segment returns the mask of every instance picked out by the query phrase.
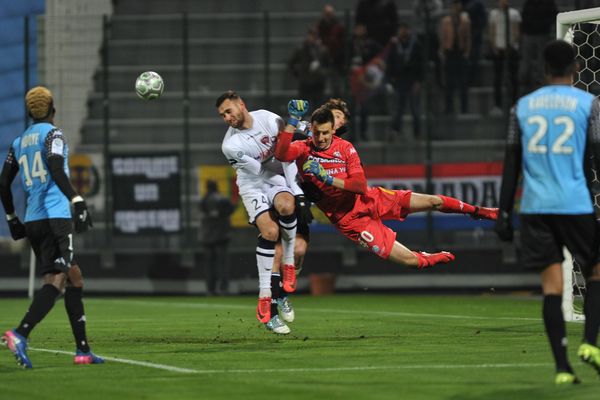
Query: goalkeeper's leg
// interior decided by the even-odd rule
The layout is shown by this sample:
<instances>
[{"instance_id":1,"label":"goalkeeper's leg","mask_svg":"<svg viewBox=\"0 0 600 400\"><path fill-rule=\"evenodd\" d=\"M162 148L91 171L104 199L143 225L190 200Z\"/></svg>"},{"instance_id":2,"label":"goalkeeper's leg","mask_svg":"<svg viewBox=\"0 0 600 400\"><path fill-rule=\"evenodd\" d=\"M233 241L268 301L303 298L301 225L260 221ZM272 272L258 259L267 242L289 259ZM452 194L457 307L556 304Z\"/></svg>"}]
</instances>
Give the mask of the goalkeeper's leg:
<instances>
[{"instance_id":1,"label":"goalkeeper's leg","mask_svg":"<svg viewBox=\"0 0 600 400\"><path fill-rule=\"evenodd\" d=\"M584 302L585 325L584 332L583 342L578 350L578 356L585 362L592 366L600 375L600 348L598 348L597 339L600 326L600 264L597 264L593 269L590 277L587 282L586 292Z\"/></svg>"},{"instance_id":2,"label":"goalkeeper's leg","mask_svg":"<svg viewBox=\"0 0 600 400\"><path fill-rule=\"evenodd\" d=\"M544 296L543 303L543 319L546 332L551 348L554 357L557 375L557 384L563 383L558 381L559 375L564 374L569 374L574 375L573 370L568 360L567 351L567 341L566 328L562 310L562 271L560 263L552 263L541 272L542 287Z\"/></svg>"},{"instance_id":3,"label":"goalkeeper's leg","mask_svg":"<svg viewBox=\"0 0 600 400\"><path fill-rule=\"evenodd\" d=\"M476 219L484 219L497 220L498 208L492 208L475 206L455 198L441 195L430 195L412 192L410 200L410 213L426 211L439 211L445 213L453 213L466 214Z\"/></svg>"}]
</instances>

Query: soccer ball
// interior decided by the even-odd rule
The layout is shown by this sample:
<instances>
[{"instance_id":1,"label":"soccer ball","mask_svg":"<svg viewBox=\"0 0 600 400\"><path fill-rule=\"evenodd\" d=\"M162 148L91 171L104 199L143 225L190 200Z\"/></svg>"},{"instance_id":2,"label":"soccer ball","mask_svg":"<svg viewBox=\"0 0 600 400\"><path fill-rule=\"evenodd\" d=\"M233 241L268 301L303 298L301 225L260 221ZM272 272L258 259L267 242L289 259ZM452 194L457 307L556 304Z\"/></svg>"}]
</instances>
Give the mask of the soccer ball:
<instances>
[{"instance_id":1,"label":"soccer ball","mask_svg":"<svg viewBox=\"0 0 600 400\"><path fill-rule=\"evenodd\" d=\"M145 100L152 100L156 99L160 97L163 91L164 87L164 83L162 77L158 73L151 71L146 71L139 75L135 83L135 87L136 93L139 97Z\"/></svg>"}]
</instances>

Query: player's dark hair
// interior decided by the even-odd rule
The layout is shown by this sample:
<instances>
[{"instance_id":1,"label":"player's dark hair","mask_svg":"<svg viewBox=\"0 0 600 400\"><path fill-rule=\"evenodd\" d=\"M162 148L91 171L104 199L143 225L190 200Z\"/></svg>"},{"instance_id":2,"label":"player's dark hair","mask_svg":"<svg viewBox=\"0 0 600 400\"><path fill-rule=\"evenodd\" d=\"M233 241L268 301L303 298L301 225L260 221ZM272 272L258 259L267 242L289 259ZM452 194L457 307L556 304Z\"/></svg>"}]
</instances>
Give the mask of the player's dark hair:
<instances>
[{"instance_id":1,"label":"player's dark hair","mask_svg":"<svg viewBox=\"0 0 600 400\"><path fill-rule=\"evenodd\" d=\"M334 123L334 118L333 114L330 109L324 106L321 106L312 113L311 118L311 125L322 124L329 122L333 125Z\"/></svg>"},{"instance_id":2,"label":"player's dark hair","mask_svg":"<svg viewBox=\"0 0 600 400\"><path fill-rule=\"evenodd\" d=\"M346 119L347 123L349 121L351 116L347 105L346 102L341 99L337 98L331 98L322 106L330 110L337 110L341 111L344 115Z\"/></svg>"},{"instance_id":3,"label":"player's dark hair","mask_svg":"<svg viewBox=\"0 0 600 400\"><path fill-rule=\"evenodd\" d=\"M575 52L572 45L563 40L553 40L546 45L543 52L545 64L545 70L546 74L552 77L563 77L572 75L575 71L577 65Z\"/></svg>"},{"instance_id":4,"label":"player's dark hair","mask_svg":"<svg viewBox=\"0 0 600 400\"><path fill-rule=\"evenodd\" d=\"M236 92L232 90L228 90L218 97L216 101L215 106L217 108L226 100L240 100L241 98Z\"/></svg>"}]
</instances>

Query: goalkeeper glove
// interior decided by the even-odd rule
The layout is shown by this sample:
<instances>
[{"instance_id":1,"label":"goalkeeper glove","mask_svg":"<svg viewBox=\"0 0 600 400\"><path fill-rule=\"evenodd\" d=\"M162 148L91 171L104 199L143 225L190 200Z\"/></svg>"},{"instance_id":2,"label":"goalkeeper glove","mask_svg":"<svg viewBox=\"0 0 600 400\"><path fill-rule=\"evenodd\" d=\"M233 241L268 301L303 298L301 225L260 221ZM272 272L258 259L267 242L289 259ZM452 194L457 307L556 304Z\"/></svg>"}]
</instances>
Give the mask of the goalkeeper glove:
<instances>
[{"instance_id":1,"label":"goalkeeper glove","mask_svg":"<svg viewBox=\"0 0 600 400\"><path fill-rule=\"evenodd\" d=\"M303 195L296 195L295 198L296 208L297 212L296 212L298 224L307 224L307 225L311 223L314 217L311 211L311 202Z\"/></svg>"},{"instance_id":2,"label":"goalkeeper glove","mask_svg":"<svg viewBox=\"0 0 600 400\"><path fill-rule=\"evenodd\" d=\"M456 258L452 253L444 251L437 253L430 253L418 251L413 251L413 253L418 259L418 269L428 268L436 264L441 263L447 263L454 260Z\"/></svg>"},{"instance_id":3,"label":"goalkeeper glove","mask_svg":"<svg viewBox=\"0 0 600 400\"><path fill-rule=\"evenodd\" d=\"M333 182L333 177L327 174L326 170L323 167L319 162L312 160L307 160L303 165L303 172L313 174L317 179L331 186Z\"/></svg>"},{"instance_id":4,"label":"goalkeeper glove","mask_svg":"<svg viewBox=\"0 0 600 400\"><path fill-rule=\"evenodd\" d=\"M82 197L76 196L72 201L74 209L74 216L73 216L75 227L75 233L81 233L86 231L93 226L92 219L85 202Z\"/></svg>"},{"instance_id":5,"label":"goalkeeper glove","mask_svg":"<svg viewBox=\"0 0 600 400\"><path fill-rule=\"evenodd\" d=\"M287 107L290 117L287 122L290 126L291 125L295 127L299 124L298 123L307 112L309 107L308 101L304 100L290 100Z\"/></svg>"},{"instance_id":6,"label":"goalkeeper glove","mask_svg":"<svg viewBox=\"0 0 600 400\"><path fill-rule=\"evenodd\" d=\"M26 237L26 231L25 227L14 213L10 215L7 215L7 221L11 235L11 236L15 241Z\"/></svg>"},{"instance_id":7,"label":"goalkeeper glove","mask_svg":"<svg viewBox=\"0 0 600 400\"><path fill-rule=\"evenodd\" d=\"M509 213L505 211L499 211L494 230L498 236L502 241L510 242L513 240L513 236L514 232L511 220L511 217Z\"/></svg>"}]
</instances>

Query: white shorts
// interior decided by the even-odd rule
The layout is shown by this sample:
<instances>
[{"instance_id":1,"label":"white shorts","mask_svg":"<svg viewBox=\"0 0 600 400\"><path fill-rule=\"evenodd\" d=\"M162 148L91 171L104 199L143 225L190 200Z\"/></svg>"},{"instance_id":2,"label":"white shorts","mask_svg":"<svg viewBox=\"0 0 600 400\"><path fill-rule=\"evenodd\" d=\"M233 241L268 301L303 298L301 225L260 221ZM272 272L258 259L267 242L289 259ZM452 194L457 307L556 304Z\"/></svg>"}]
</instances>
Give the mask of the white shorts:
<instances>
[{"instance_id":1,"label":"white shorts","mask_svg":"<svg viewBox=\"0 0 600 400\"><path fill-rule=\"evenodd\" d=\"M259 187L257 190L249 190L240 194L248 215L250 224L254 224L257 217L261 214L271 209L273 205L273 201L276 195L282 192L290 193L293 197L293 192L289 187L283 186L273 186L264 184L261 191Z\"/></svg>"}]
</instances>

